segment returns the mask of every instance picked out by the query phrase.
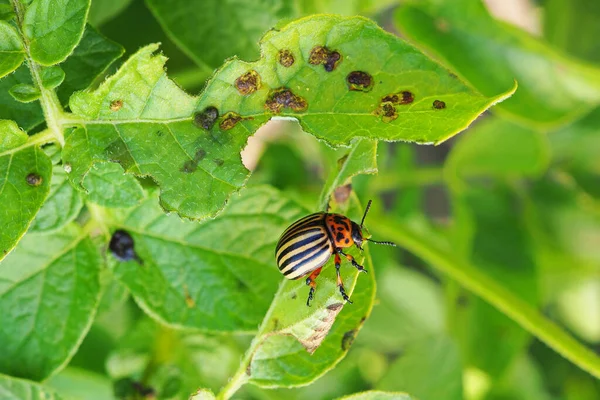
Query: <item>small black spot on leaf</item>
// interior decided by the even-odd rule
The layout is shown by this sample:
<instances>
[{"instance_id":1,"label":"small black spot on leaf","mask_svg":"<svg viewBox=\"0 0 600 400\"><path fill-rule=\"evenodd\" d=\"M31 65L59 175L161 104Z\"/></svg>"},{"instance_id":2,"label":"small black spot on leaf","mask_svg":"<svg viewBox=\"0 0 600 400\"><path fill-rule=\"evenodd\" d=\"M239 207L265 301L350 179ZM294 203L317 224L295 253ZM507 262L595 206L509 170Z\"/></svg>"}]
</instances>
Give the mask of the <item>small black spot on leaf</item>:
<instances>
[{"instance_id":1,"label":"small black spot on leaf","mask_svg":"<svg viewBox=\"0 0 600 400\"><path fill-rule=\"evenodd\" d=\"M367 92L371 90L373 86L373 79L371 75L365 72L361 71L353 71L348 74L346 80L350 91L360 91Z\"/></svg>"},{"instance_id":2,"label":"small black spot on leaf","mask_svg":"<svg viewBox=\"0 0 600 400\"><path fill-rule=\"evenodd\" d=\"M141 261L137 255L134 248L134 241L131 235L127 231L123 230L116 230L113 234L109 243L109 249L115 258L116 258L120 261L127 261L134 260Z\"/></svg>"},{"instance_id":3,"label":"small black spot on leaf","mask_svg":"<svg viewBox=\"0 0 600 400\"><path fill-rule=\"evenodd\" d=\"M260 89L261 85L261 79L259 74L255 70L251 70L237 78L234 84L240 94L244 95L248 95L253 93Z\"/></svg>"},{"instance_id":4,"label":"small black spot on leaf","mask_svg":"<svg viewBox=\"0 0 600 400\"><path fill-rule=\"evenodd\" d=\"M279 63L283 66L287 68L293 65L295 60L293 55L291 51L286 49L283 49L279 51L278 57Z\"/></svg>"},{"instance_id":5,"label":"small black spot on leaf","mask_svg":"<svg viewBox=\"0 0 600 400\"><path fill-rule=\"evenodd\" d=\"M219 125L220 129L224 130L228 130L234 128L237 124L239 122L244 120L253 119L253 117L243 117L240 115L234 112L227 112L223 117L223 119Z\"/></svg>"},{"instance_id":6,"label":"small black spot on leaf","mask_svg":"<svg viewBox=\"0 0 600 400\"><path fill-rule=\"evenodd\" d=\"M269 94L265 103L265 108L270 111L276 114L281 113L285 107L297 112L301 112L306 110L308 106L306 100L300 96L296 95L289 89L285 87L283 87L272 90Z\"/></svg>"},{"instance_id":7,"label":"small black spot on leaf","mask_svg":"<svg viewBox=\"0 0 600 400\"><path fill-rule=\"evenodd\" d=\"M391 102L384 102L375 110L375 114L381 116L383 122L388 123L398 118L398 114L396 109Z\"/></svg>"},{"instance_id":8,"label":"small black spot on leaf","mask_svg":"<svg viewBox=\"0 0 600 400\"><path fill-rule=\"evenodd\" d=\"M436 109L445 109L446 107L446 103L440 100L435 100L433 103L433 108Z\"/></svg>"},{"instance_id":9,"label":"small black spot on leaf","mask_svg":"<svg viewBox=\"0 0 600 400\"><path fill-rule=\"evenodd\" d=\"M204 129L209 130L212 128L219 115L218 111L214 106L210 106L206 108L201 112L197 112L194 116L194 124Z\"/></svg>"},{"instance_id":10,"label":"small black spot on leaf","mask_svg":"<svg viewBox=\"0 0 600 400\"><path fill-rule=\"evenodd\" d=\"M35 173L31 173L27 175L26 180L26 181L28 185L36 187L41 185L43 181L43 178L39 175Z\"/></svg>"}]
</instances>

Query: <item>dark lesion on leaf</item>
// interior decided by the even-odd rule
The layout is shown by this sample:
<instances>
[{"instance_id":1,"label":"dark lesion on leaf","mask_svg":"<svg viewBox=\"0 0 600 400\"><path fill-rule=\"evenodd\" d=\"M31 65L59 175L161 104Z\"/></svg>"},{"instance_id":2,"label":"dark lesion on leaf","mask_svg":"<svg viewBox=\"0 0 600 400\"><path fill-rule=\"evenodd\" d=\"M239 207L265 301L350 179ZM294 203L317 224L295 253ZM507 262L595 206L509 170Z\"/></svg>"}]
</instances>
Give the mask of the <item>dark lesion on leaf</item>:
<instances>
[{"instance_id":1,"label":"dark lesion on leaf","mask_svg":"<svg viewBox=\"0 0 600 400\"><path fill-rule=\"evenodd\" d=\"M143 264L142 260L140 259L135 250L133 237L126 231L121 229L117 229L113 234L109 243L109 249L115 258L120 261L129 261L133 260L139 262L137 263Z\"/></svg>"},{"instance_id":2,"label":"dark lesion on leaf","mask_svg":"<svg viewBox=\"0 0 600 400\"><path fill-rule=\"evenodd\" d=\"M380 102L389 102L395 105L402 105L411 104L414 100L414 94L411 92L406 90L400 92L384 96Z\"/></svg>"},{"instance_id":3,"label":"dark lesion on leaf","mask_svg":"<svg viewBox=\"0 0 600 400\"><path fill-rule=\"evenodd\" d=\"M213 106L208 106L202 111L194 114L194 121L193 119L195 125L206 130L210 130L212 128L219 116L218 110Z\"/></svg>"},{"instance_id":4,"label":"dark lesion on leaf","mask_svg":"<svg viewBox=\"0 0 600 400\"><path fill-rule=\"evenodd\" d=\"M242 95L247 95L251 94L255 92L261 88L261 79L259 74L254 70L250 70L236 79L234 84L238 91Z\"/></svg>"},{"instance_id":5,"label":"dark lesion on leaf","mask_svg":"<svg viewBox=\"0 0 600 400\"><path fill-rule=\"evenodd\" d=\"M265 109L276 114L281 113L285 107L295 112L301 112L306 111L308 105L305 99L300 96L295 94L288 88L284 87L281 87L270 91L270 92L265 103Z\"/></svg>"},{"instance_id":6,"label":"dark lesion on leaf","mask_svg":"<svg viewBox=\"0 0 600 400\"><path fill-rule=\"evenodd\" d=\"M108 160L112 162L115 162L121 165L126 172L128 170L136 164L134 159L125 143L122 139L118 138L107 146L104 151Z\"/></svg>"},{"instance_id":7,"label":"dark lesion on leaf","mask_svg":"<svg viewBox=\"0 0 600 400\"><path fill-rule=\"evenodd\" d=\"M222 159L216 158L214 159L213 160L213 161L216 165L220 167L221 166L224 164L224 160Z\"/></svg>"},{"instance_id":8,"label":"dark lesion on leaf","mask_svg":"<svg viewBox=\"0 0 600 400\"><path fill-rule=\"evenodd\" d=\"M219 126L221 130L229 130L233 128L237 125L237 123L244 120L253 119L252 117L242 117L241 115L234 112L227 112L223 117L222 121L220 122Z\"/></svg>"},{"instance_id":9,"label":"dark lesion on leaf","mask_svg":"<svg viewBox=\"0 0 600 400\"><path fill-rule=\"evenodd\" d=\"M354 329L344 333L341 343L341 347L343 351L347 351L349 349L353 342L355 338L357 331L358 330Z\"/></svg>"},{"instance_id":10,"label":"dark lesion on leaf","mask_svg":"<svg viewBox=\"0 0 600 400\"><path fill-rule=\"evenodd\" d=\"M110 104L110 110L114 112L118 111L122 108L123 104L123 101L119 99L117 100L113 100Z\"/></svg>"},{"instance_id":11,"label":"dark lesion on leaf","mask_svg":"<svg viewBox=\"0 0 600 400\"><path fill-rule=\"evenodd\" d=\"M443 101L439 100L435 100L433 103L432 107L435 109L445 109L446 107L446 103Z\"/></svg>"},{"instance_id":12,"label":"dark lesion on leaf","mask_svg":"<svg viewBox=\"0 0 600 400\"><path fill-rule=\"evenodd\" d=\"M347 75L346 80L350 91L358 91L367 92L371 90L374 82L373 77L369 74L363 71L352 71Z\"/></svg>"},{"instance_id":13,"label":"dark lesion on leaf","mask_svg":"<svg viewBox=\"0 0 600 400\"><path fill-rule=\"evenodd\" d=\"M312 65L323 65L325 70L328 72L331 72L336 69L339 64L342 60L341 54L337 51L328 49L326 46L314 46L310 53L308 61Z\"/></svg>"},{"instance_id":14,"label":"dark lesion on leaf","mask_svg":"<svg viewBox=\"0 0 600 400\"><path fill-rule=\"evenodd\" d=\"M383 122L388 123L398 118L398 114L396 109L392 102L382 102L379 106L375 111L376 115L380 116Z\"/></svg>"},{"instance_id":15,"label":"dark lesion on leaf","mask_svg":"<svg viewBox=\"0 0 600 400\"><path fill-rule=\"evenodd\" d=\"M37 187L41 185L43 181L43 179L39 174L35 173L31 173L27 175L25 179L28 185L35 187Z\"/></svg>"},{"instance_id":16,"label":"dark lesion on leaf","mask_svg":"<svg viewBox=\"0 0 600 400\"><path fill-rule=\"evenodd\" d=\"M287 68L291 67L294 63L295 59L292 52L287 49L283 49L279 51L278 56L278 60L281 65Z\"/></svg>"},{"instance_id":17,"label":"dark lesion on leaf","mask_svg":"<svg viewBox=\"0 0 600 400\"><path fill-rule=\"evenodd\" d=\"M200 148L196 152L193 158L189 160L184 163L181 169L181 172L188 173L192 173L197 170L198 165L200 161L204 159L206 155L207 154L205 150Z\"/></svg>"},{"instance_id":18,"label":"dark lesion on leaf","mask_svg":"<svg viewBox=\"0 0 600 400\"><path fill-rule=\"evenodd\" d=\"M334 198L337 204L341 204L345 203L348 199L352 191L352 185L350 184L345 184L347 185L340 186L335 189L333 195L334 193Z\"/></svg>"}]
</instances>

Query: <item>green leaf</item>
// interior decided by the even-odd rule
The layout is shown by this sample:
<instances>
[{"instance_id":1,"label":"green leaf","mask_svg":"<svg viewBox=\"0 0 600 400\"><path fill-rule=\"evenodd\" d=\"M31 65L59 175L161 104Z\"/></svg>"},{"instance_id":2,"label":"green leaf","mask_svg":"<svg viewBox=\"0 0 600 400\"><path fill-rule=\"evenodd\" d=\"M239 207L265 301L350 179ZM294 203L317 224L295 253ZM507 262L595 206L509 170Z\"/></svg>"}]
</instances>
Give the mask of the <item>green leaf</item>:
<instances>
[{"instance_id":1,"label":"green leaf","mask_svg":"<svg viewBox=\"0 0 600 400\"><path fill-rule=\"evenodd\" d=\"M29 137L12 121L0 120L0 136L2 140L0 144L0 170L4 173L0 174L0 204L4 205L0 210L0 257L1 261L13 248L24 234L49 193L52 173L52 165L50 160L41 149L36 146L24 147Z\"/></svg>"},{"instance_id":2,"label":"green leaf","mask_svg":"<svg viewBox=\"0 0 600 400\"><path fill-rule=\"evenodd\" d=\"M0 78L12 72L20 66L24 60L25 56L25 52L20 38L13 26L4 21L0 20Z\"/></svg>"},{"instance_id":3,"label":"green leaf","mask_svg":"<svg viewBox=\"0 0 600 400\"><path fill-rule=\"evenodd\" d=\"M123 169L120 165L113 163L100 163L94 165L85 178L83 185L88 192L87 199L92 202L105 207L118 207L123 208L132 207L138 204L145 198L145 194L140 184L135 177L129 175L125 175Z\"/></svg>"},{"instance_id":4,"label":"green leaf","mask_svg":"<svg viewBox=\"0 0 600 400\"><path fill-rule=\"evenodd\" d=\"M0 374L0 392L2 395L3 400L21 400L25 399L32 400L62 400L63 398L54 393L51 389L37 383L4 375Z\"/></svg>"},{"instance_id":5,"label":"green leaf","mask_svg":"<svg viewBox=\"0 0 600 400\"><path fill-rule=\"evenodd\" d=\"M300 0L296 2L301 15L320 14L337 14L349 16L358 15L363 15L368 16L385 10L390 7L397 5L397 0L347 0L341 2L337 0Z\"/></svg>"},{"instance_id":6,"label":"green leaf","mask_svg":"<svg viewBox=\"0 0 600 400\"><path fill-rule=\"evenodd\" d=\"M3 345L3 350L0 354L0 371L13 375L38 380L45 379L64 366L72 356L86 333L93 319L100 295L99 273L101 261L94 245L87 235L74 225L69 225L62 231L49 236L27 235L12 254L3 261L0 270L0 341Z\"/></svg>"},{"instance_id":7,"label":"green leaf","mask_svg":"<svg viewBox=\"0 0 600 400\"><path fill-rule=\"evenodd\" d=\"M468 134L462 136L453 148L444 166L446 175L450 179L458 178L463 179L482 177L508 178L525 176L530 177L536 177L545 171L550 161L549 146L546 134L497 118L492 118L481 122L471 129Z\"/></svg>"},{"instance_id":8,"label":"green leaf","mask_svg":"<svg viewBox=\"0 0 600 400\"><path fill-rule=\"evenodd\" d=\"M130 5L131 0L93 0L89 12L88 21L92 26L98 27L114 18Z\"/></svg>"},{"instance_id":9,"label":"green leaf","mask_svg":"<svg viewBox=\"0 0 600 400\"><path fill-rule=\"evenodd\" d=\"M216 399L214 395L210 390L206 389L198 389L198 391L191 395L189 399L190 400L212 400Z\"/></svg>"},{"instance_id":10,"label":"green leaf","mask_svg":"<svg viewBox=\"0 0 600 400\"><path fill-rule=\"evenodd\" d=\"M0 103L7 106L0 108L0 119L13 120L26 131L28 131L44 122L43 113L39 102L23 103L15 99L8 91L13 87L20 84L27 84L32 85L31 75L27 65L22 64L15 72L1 79L0 80Z\"/></svg>"},{"instance_id":11,"label":"green leaf","mask_svg":"<svg viewBox=\"0 0 600 400\"><path fill-rule=\"evenodd\" d=\"M71 367L67 368L46 381L46 385L52 388L57 392L71 400L104 400L113 398L113 391L112 382L105 376L82 369Z\"/></svg>"},{"instance_id":12,"label":"green leaf","mask_svg":"<svg viewBox=\"0 0 600 400\"><path fill-rule=\"evenodd\" d=\"M41 95L40 90L34 86L29 84L18 84L10 88L9 92L12 97L16 100L23 103L28 103L37 100Z\"/></svg>"},{"instance_id":13,"label":"green leaf","mask_svg":"<svg viewBox=\"0 0 600 400\"><path fill-rule=\"evenodd\" d=\"M425 336L406 346L403 352L390 368L387 373L377 386L378 389L391 391L400 390L407 392L422 400L433 400L437 399L454 400L462 399L462 369L458 347L448 336L442 335Z\"/></svg>"},{"instance_id":14,"label":"green leaf","mask_svg":"<svg viewBox=\"0 0 600 400\"><path fill-rule=\"evenodd\" d=\"M0 2L0 20L5 21L11 20L15 15L14 10L12 6L9 2L8 0L2 0L2 2Z\"/></svg>"},{"instance_id":15,"label":"green leaf","mask_svg":"<svg viewBox=\"0 0 600 400\"><path fill-rule=\"evenodd\" d=\"M584 117L569 125L562 127L548 135L553 155L558 164L594 171L600 171L600 159L596 150L600 147L600 135L598 134L600 125L600 106Z\"/></svg>"},{"instance_id":16,"label":"green leaf","mask_svg":"<svg viewBox=\"0 0 600 400\"><path fill-rule=\"evenodd\" d=\"M115 211L114 221L108 224L130 232L134 240L136 253L142 261L142 265L135 261L121 262L115 267L115 274L129 289L140 305L154 317L170 325L190 327L206 331L247 332L255 331L268 308L281 276L276 267L273 254L277 239L288 224L302 215L302 209L270 188L247 189L240 197L233 198L231 203L221 215L209 223L201 224L183 221L175 215L166 216L156 204L156 196L151 196L138 207L125 211ZM186 265L194 268L181 268Z\"/></svg>"},{"instance_id":17,"label":"green leaf","mask_svg":"<svg viewBox=\"0 0 600 400\"><path fill-rule=\"evenodd\" d=\"M360 139L353 144L350 151L338 160L338 173L330 174L322 192L320 200L321 209L325 209L334 191L341 186L348 184L354 176L361 174L377 174L377 141L366 139Z\"/></svg>"},{"instance_id":18,"label":"green leaf","mask_svg":"<svg viewBox=\"0 0 600 400\"><path fill-rule=\"evenodd\" d=\"M49 67L43 68L41 74L42 84L45 88L50 90L55 88L59 86L63 82L65 78L65 72L58 66L53 66Z\"/></svg>"},{"instance_id":19,"label":"green leaf","mask_svg":"<svg viewBox=\"0 0 600 400\"><path fill-rule=\"evenodd\" d=\"M577 57L591 61L596 63L600 62L600 45L597 38L600 34L600 26L597 22L600 15L600 3L594 0L548 0L544 2L543 33L548 42L559 48L563 49Z\"/></svg>"},{"instance_id":20,"label":"green leaf","mask_svg":"<svg viewBox=\"0 0 600 400\"><path fill-rule=\"evenodd\" d=\"M371 391L367 391L346 396L339 398L339 400L408 400L415 399L405 393L391 392L386 392L374 390L369 390Z\"/></svg>"},{"instance_id":21,"label":"green leaf","mask_svg":"<svg viewBox=\"0 0 600 400\"><path fill-rule=\"evenodd\" d=\"M221 65L225 59L235 56L245 59L255 59L259 57L258 41L263 34L278 23L281 19L293 17L293 0L238 0L230 2L223 2L216 0L175 0L168 3L160 0L146 0L147 5L161 25L166 34L192 59L199 65L206 65L215 68Z\"/></svg>"},{"instance_id":22,"label":"green leaf","mask_svg":"<svg viewBox=\"0 0 600 400\"><path fill-rule=\"evenodd\" d=\"M31 225L29 231L32 232L53 232L58 230L75 219L79 213L83 205L83 201L80 193L73 188L68 182L66 173L63 166L59 165L53 167L51 187L49 195Z\"/></svg>"},{"instance_id":23,"label":"green leaf","mask_svg":"<svg viewBox=\"0 0 600 400\"><path fill-rule=\"evenodd\" d=\"M510 86L515 78L520 87L512 98L500 105L498 109L526 123L542 125L556 125L576 118L600 102L600 69L579 63L560 54L543 42L514 27L496 21L489 15L480 1L462 0L450 2L435 2L431 0L400 7L396 15L396 21L404 34L430 50L465 78L484 95L494 95Z\"/></svg>"},{"instance_id":24,"label":"green leaf","mask_svg":"<svg viewBox=\"0 0 600 400\"><path fill-rule=\"evenodd\" d=\"M151 55L158 47L153 44L139 51L96 91L76 93L70 101L71 110L80 118L72 123L84 125L68 136L64 157L73 167L72 180L79 185L90 167L97 161L118 161L127 172L140 176L150 175L161 187L161 203L167 211L177 211L181 216L198 219L212 216L222 208L229 195L243 186L247 175L238 155L250 134L276 114L300 118L304 130L332 144L348 144L356 136L372 139L441 142L464 128L483 111L512 92L489 98L476 94L442 68L399 39L386 33L367 19L318 16L294 22L277 32L270 31L262 40L263 59L251 64L235 60L228 62L210 81L200 99L190 97L177 88L164 74L164 57ZM312 50L315 63L327 50L313 51L325 45L342 60L328 66L306 63ZM296 60L289 68L279 64L279 50L288 50L284 63Z\"/></svg>"},{"instance_id":25,"label":"green leaf","mask_svg":"<svg viewBox=\"0 0 600 400\"><path fill-rule=\"evenodd\" d=\"M23 25L23 31L29 42L29 52L33 60L44 66L48 66L62 62L69 56L82 37L91 0L35 0L27 7Z\"/></svg>"},{"instance_id":26,"label":"green leaf","mask_svg":"<svg viewBox=\"0 0 600 400\"><path fill-rule=\"evenodd\" d=\"M80 42L65 62L61 64L61 68L65 71L66 77L64 83L58 88L57 93L59 98L63 104L67 104L69 98L75 91L85 89L104 73L108 67L124 53L124 48L120 45L106 38L90 25L86 25L85 30Z\"/></svg>"}]
</instances>

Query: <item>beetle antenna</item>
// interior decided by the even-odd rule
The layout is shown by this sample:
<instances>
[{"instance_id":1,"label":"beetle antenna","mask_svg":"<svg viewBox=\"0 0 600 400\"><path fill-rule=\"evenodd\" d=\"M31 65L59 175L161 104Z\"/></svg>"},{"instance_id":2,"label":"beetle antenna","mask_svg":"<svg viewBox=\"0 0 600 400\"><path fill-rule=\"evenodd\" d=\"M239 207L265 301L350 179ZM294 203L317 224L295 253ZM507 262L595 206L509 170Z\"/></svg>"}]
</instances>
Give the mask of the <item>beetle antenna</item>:
<instances>
[{"instance_id":1,"label":"beetle antenna","mask_svg":"<svg viewBox=\"0 0 600 400\"><path fill-rule=\"evenodd\" d=\"M362 230L364 222L364 221L369 210L372 202L372 200L369 200L364 213L363 217L361 221L360 227Z\"/></svg>"},{"instance_id":2,"label":"beetle antenna","mask_svg":"<svg viewBox=\"0 0 600 400\"><path fill-rule=\"evenodd\" d=\"M369 239L365 239L368 241L376 244L387 245L397 247L397 245L395 243L387 241L377 241Z\"/></svg>"}]
</instances>

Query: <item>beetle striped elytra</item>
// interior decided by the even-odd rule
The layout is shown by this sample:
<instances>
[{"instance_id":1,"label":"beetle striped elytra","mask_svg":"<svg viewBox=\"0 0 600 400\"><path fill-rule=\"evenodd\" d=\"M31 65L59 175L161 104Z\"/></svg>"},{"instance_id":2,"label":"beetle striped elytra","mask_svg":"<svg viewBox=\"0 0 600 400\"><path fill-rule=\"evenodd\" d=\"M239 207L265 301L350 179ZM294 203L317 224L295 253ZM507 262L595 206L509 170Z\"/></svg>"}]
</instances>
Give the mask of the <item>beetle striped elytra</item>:
<instances>
[{"instance_id":1,"label":"beetle striped elytra","mask_svg":"<svg viewBox=\"0 0 600 400\"><path fill-rule=\"evenodd\" d=\"M376 241L364 237L362 231L365 218L373 201L369 200L363 216L360 225L352 221L344 215L324 212L320 212L309 215L295 222L286 229L281 236L276 247L275 255L279 270L286 278L294 280L308 275L306 283L310 288L307 302L308 306L314 295L316 287L316 280L324 264L334 255L337 278L337 285L344 300L352 303L345 291L340 273L341 259L343 255L351 264L361 272L367 272L350 254L344 253L343 249L354 245L361 251L364 240L379 244L397 246L393 243L385 241Z\"/></svg>"}]
</instances>

